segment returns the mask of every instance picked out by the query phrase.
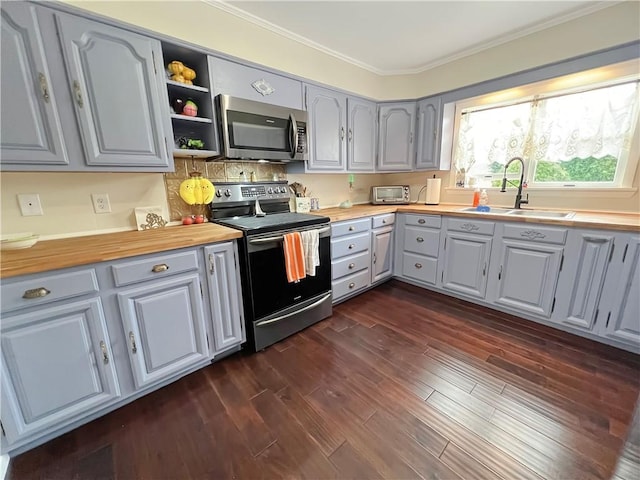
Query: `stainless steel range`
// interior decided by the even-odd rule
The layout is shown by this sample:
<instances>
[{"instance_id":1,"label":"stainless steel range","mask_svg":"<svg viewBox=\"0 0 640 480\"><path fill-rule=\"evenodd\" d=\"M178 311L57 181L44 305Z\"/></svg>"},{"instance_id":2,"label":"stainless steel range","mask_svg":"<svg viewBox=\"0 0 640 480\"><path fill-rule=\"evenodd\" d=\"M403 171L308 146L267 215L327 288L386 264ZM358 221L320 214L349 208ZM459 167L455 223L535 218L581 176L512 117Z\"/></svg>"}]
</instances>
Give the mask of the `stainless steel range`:
<instances>
[{"instance_id":1,"label":"stainless steel range","mask_svg":"<svg viewBox=\"0 0 640 480\"><path fill-rule=\"evenodd\" d=\"M331 315L332 311L331 283L330 236L329 218L316 215L291 212L289 207L290 193L286 182L215 183L216 195L210 205L210 220L229 227L242 230L244 234L239 243L241 277L248 346L256 352ZM315 276L308 276L298 282L288 283L286 274L283 245L283 234L317 228L319 232L319 252L320 264L316 269Z\"/></svg>"}]
</instances>

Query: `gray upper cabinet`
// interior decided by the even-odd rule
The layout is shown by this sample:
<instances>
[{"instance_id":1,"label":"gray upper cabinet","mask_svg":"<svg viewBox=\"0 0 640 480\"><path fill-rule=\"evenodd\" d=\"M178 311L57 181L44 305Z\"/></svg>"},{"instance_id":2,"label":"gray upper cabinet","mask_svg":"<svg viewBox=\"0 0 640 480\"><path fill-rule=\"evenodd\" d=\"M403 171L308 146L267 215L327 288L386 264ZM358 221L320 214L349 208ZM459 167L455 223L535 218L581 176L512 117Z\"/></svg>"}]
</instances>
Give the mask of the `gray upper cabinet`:
<instances>
[{"instance_id":1,"label":"gray upper cabinet","mask_svg":"<svg viewBox=\"0 0 640 480\"><path fill-rule=\"evenodd\" d=\"M347 96L334 91L313 86L306 86L306 104L308 112L309 158L307 167L308 171L344 171L347 164L346 160L347 154L346 140L347 132Z\"/></svg>"},{"instance_id":2,"label":"gray upper cabinet","mask_svg":"<svg viewBox=\"0 0 640 480\"><path fill-rule=\"evenodd\" d=\"M84 148L86 164L90 166L109 167L156 167L156 171L172 170L173 160L168 154L165 133L170 131L169 112L167 103L159 93L164 90L164 71L161 48L159 41L96 22L60 13L54 13L75 110Z\"/></svg>"},{"instance_id":3,"label":"gray upper cabinet","mask_svg":"<svg viewBox=\"0 0 640 480\"><path fill-rule=\"evenodd\" d=\"M375 168L376 138L376 116L377 104L366 100L353 97L348 97L347 102L348 109L347 154L347 170L352 171L373 172Z\"/></svg>"},{"instance_id":4,"label":"gray upper cabinet","mask_svg":"<svg viewBox=\"0 0 640 480\"><path fill-rule=\"evenodd\" d=\"M54 165L67 166L69 161L62 132L62 126L57 109L58 99L53 89L50 75L43 47L43 41L53 41L49 38L44 39L38 25L36 14L36 6L23 2L3 2L1 9L1 78L0 82L1 108L1 162L3 167L10 165Z\"/></svg>"},{"instance_id":5,"label":"gray upper cabinet","mask_svg":"<svg viewBox=\"0 0 640 480\"><path fill-rule=\"evenodd\" d=\"M640 288L640 235L624 235L620 242L616 242L617 252L615 262L613 261L610 269L613 278L606 281L616 287L608 290L608 297L602 302L604 307L608 307L609 312L606 317L606 322L601 330L601 334L631 346L635 352L640 352L640 302L638 295Z\"/></svg>"},{"instance_id":6,"label":"gray upper cabinet","mask_svg":"<svg viewBox=\"0 0 640 480\"><path fill-rule=\"evenodd\" d=\"M378 154L377 171L409 171L413 169L414 147L414 132L416 113L416 102L402 102L393 104L384 104L379 107L379 121Z\"/></svg>"},{"instance_id":7,"label":"gray upper cabinet","mask_svg":"<svg viewBox=\"0 0 640 480\"><path fill-rule=\"evenodd\" d=\"M598 306L614 243L614 236L611 232L576 230L569 232L563 268L559 277L556 295L556 307L552 316L553 321L586 330L591 332L598 314Z\"/></svg>"},{"instance_id":8,"label":"gray upper cabinet","mask_svg":"<svg viewBox=\"0 0 640 480\"><path fill-rule=\"evenodd\" d=\"M417 103L417 139L416 170L448 170L450 165L440 163L440 144L441 138L442 100L440 96L424 99Z\"/></svg>"},{"instance_id":9,"label":"gray upper cabinet","mask_svg":"<svg viewBox=\"0 0 640 480\"><path fill-rule=\"evenodd\" d=\"M247 66L231 61L209 55L209 67L214 94L223 94L295 109L303 111L303 91L302 82L257 68Z\"/></svg>"}]
</instances>

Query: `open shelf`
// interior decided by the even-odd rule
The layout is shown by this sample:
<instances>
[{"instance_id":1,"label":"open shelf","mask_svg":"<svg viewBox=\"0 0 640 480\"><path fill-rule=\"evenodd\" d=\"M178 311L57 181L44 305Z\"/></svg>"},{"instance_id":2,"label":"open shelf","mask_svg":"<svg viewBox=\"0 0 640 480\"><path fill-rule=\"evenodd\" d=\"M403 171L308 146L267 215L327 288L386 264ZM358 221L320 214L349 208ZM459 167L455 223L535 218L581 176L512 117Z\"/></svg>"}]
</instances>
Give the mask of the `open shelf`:
<instances>
[{"instance_id":1,"label":"open shelf","mask_svg":"<svg viewBox=\"0 0 640 480\"><path fill-rule=\"evenodd\" d=\"M168 86L186 90L187 91L206 93L208 93L209 89L205 87L195 85L191 85L178 82L171 80L167 80L166 82Z\"/></svg>"},{"instance_id":2,"label":"open shelf","mask_svg":"<svg viewBox=\"0 0 640 480\"><path fill-rule=\"evenodd\" d=\"M219 152L208 150L181 149L174 149L173 154L174 157L178 157L191 158L191 157L198 158L206 158L218 156Z\"/></svg>"},{"instance_id":3,"label":"open shelf","mask_svg":"<svg viewBox=\"0 0 640 480\"><path fill-rule=\"evenodd\" d=\"M212 119L203 117L200 117L196 116L196 117L178 114L171 114L171 118L177 120L181 120L193 122L206 123L213 123Z\"/></svg>"}]
</instances>

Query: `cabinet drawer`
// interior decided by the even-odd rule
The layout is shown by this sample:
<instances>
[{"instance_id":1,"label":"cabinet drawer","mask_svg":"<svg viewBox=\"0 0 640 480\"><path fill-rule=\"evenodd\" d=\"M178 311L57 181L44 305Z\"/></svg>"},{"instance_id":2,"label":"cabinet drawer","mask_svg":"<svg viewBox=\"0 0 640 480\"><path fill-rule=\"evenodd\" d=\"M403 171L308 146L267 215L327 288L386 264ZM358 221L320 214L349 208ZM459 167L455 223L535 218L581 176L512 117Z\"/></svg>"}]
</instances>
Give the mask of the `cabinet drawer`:
<instances>
[{"instance_id":1,"label":"cabinet drawer","mask_svg":"<svg viewBox=\"0 0 640 480\"><path fill-rule=\"evenodd\" d=\"M440 237L440 230L408 226L405 227L404 244L403 250L411 252L434 257L438 256Z\"/></svg>"},{"instance_id":2,"label":"cabinet drawer","mask_svg":"<svg viewBox=\"0 0 640 480\"><path fill-rule=\"evenodd\" d=\"M423 227L440 228L441 226L441 217L434 215L424 215L406 214L405 221L405 225L411 225Z\"/></svg>"},{"instance_id":3,"label":"cabinet drawer","mask_svg":"<svg viewBox=\"0 0 640 480\"><path fill-rule=\"evenodd\" d=\"M98 292L98 285L94 268L79 271L64 273L56 275L46 275L13 283L3 283L1 309L3 313L43 304L47 304L55 301ZM32 298L23 298L27 296Z\"/></svg>"},{"instance_id":4,"label":"cabinet drawer","mask_svg":"<svg viewBox=\"0 0 640 480\"><path fill-rule=\"evenodd\" d=\"M335 300L358 291L368 286L370 279L370 272L368 268L365 270L332 282L333 301Z\"/></svg>"},{"instance_id":5,"label":"cabinet drawer","mask_svg":"<svg viewBox=\"0 0 640 480\"><path fill-rule=\"evenodd\" d=\"M392 213L390 214L379 215L372 217L372 228L379 228L392 225L395 223L395 214Z\"/></svg>"},{"instance_id":6,"label":"cabinet drawer","mask_svg":"<svg viewBox=\"0 0 640 480\"><path fill-rule=\"evenodd\" d=\"M354 273L369 267L371 259L369 252L364 252L359 254L342 258L342 259L332 262L332 279L335 280L345 276L346 275Z\"/></svg>"},{"instance_id":7,"label":"cabinet drawer","mask_svg":"<svg viewBox=\"0 0 640 480\"><path fill-rule=\"evenodd\" d=\"M566 240L567 230L563 228L556 228L538 225L509 224L505 224L502 237L522 240L549 243L564 245Z\"/></svg>"},{"instance_id":8,"label":"cabinet drawer","mask_svg":"<svg viewBox=\"0 0 640 480\"><path fill-rule=\"evenodd\" d=\"M437 270L437 258L426 257L409 253L403 253L403 267L402 272L403 276L434 285L436 284Z\"/></svg>"},{"instance_id":9,"label":"cabinet drawer","mask_svg":"<svg viewBox=\"0 0 640 480\"><path fill-rule=\"evenodd\" d=\"M196 250L178 253L159 255L142 260L136 261L130 261L112 266L114 281L116 286L121 286L153 279L166 277L167 276L198 269L198 260Z\"/></svg>"},{"instance_id":10,"label":"cabinet drawer","mask_svg":"<svg viewBox=\"0 0 640 480\"><path fill-rule=\"evenodd\" d=\"M493 235L495 226L495 222L472 220L474 219L468 219L448 218L447 223L447 230L454 231L459 231L469 233L488 235Z\"/></svg>"},{"instance_id":11,"label":"cabinet drawer","mask_svg":"<svg viewBox=\"0 0 640 480\"><path fill-rule=\"evenodd\" d=\"M370 224L370 218L365 218L361 219L335 223L331 225L332 232L331 230L332 237L337 237L352 234L368 231Z\"/></svg>"},{"instance_id":12,"label":"cabinet drawer","mask_svg":"<svg viewBox=\"0 0 640 480\"><path fill-rule=\"evenodd\" d=\"M370 236L368 232L366 233L331 240L332 259L336 259L348 255L368 250L370 243Z\"/></svg>"}]
</instances>

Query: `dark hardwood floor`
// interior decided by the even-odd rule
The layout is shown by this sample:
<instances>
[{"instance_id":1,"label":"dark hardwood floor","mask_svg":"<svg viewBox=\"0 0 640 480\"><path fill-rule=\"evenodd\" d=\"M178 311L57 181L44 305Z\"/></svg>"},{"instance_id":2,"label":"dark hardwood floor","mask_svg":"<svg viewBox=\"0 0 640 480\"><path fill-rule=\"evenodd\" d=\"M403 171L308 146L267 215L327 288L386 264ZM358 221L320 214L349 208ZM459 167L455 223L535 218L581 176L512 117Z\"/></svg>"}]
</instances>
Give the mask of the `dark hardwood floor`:
<instances>
[{"instance_id":1,"label":"dark hardwood floor","mask_svg":"<svg viewBox=\"0 0 640 480\"><path fill-rule=\"evenodd\" d=\"M256 355L238 354L192 374L117 411L11 460L7 478L130 479L422 478L427 479L610 479L625 441L640 388L640 357L632 354L435 293L392 281L336 307L332 317ZM633 464L622 473L634 473Z\"/></svg>"}]
</instances>

